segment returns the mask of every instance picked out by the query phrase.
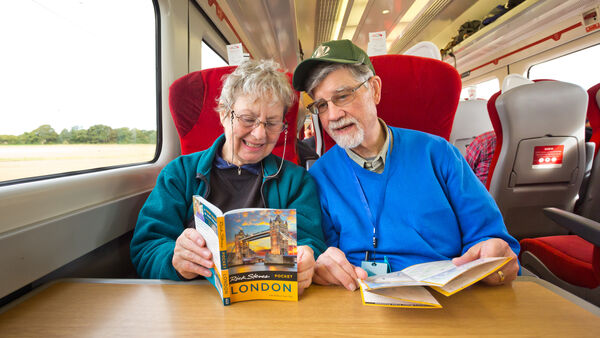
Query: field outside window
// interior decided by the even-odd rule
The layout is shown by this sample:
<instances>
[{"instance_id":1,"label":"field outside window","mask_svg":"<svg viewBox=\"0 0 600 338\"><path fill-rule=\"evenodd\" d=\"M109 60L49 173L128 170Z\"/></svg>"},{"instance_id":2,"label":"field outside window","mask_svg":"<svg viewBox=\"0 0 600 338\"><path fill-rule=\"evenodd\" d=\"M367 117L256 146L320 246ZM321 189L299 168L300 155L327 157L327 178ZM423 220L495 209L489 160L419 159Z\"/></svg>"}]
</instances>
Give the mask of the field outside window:
<instances>
[{"instance_id":1,"label":"field outside window","mask_svg":"<svg viewBox=\"0 0 600 338\"><path fill-rule=\"evenodd\" d=\"M2 95L0 134L0 183L6 181L152 161L155 156L157 139L157 112L156 35L154 6L151 0L75 0L64 1L42 0L30 1L13 0L0 2L0 44L3 50L0 54L0 91Z\"/></svg>"}]
</instances>

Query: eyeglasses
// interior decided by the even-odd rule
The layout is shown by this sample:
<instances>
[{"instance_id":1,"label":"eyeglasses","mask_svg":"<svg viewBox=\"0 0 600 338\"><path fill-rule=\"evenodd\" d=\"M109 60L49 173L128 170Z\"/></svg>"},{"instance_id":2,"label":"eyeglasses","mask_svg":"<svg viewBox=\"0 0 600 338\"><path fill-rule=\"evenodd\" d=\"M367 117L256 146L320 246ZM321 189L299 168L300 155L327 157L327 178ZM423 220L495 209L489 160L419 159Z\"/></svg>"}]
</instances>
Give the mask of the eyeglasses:
<instances>
[{"instance_id":1,"label":"eyeglasses","mask_svg":"<svg viewBox=\"0 0 600 338\"><path fill-rule=\"evenodd\" d=\"M320 99L306 106L311 113L316 115L326 113L328 110L328 102L330 101L337 106L340 107L347 105L355 99L356 95L356 91L368 81L371 79L369 78L361 83L357 86L352 89L346 89L332 96L330 100Z\"/></svg>"},{"instance_id":2,"label":"eyeglasses","mask_svg":"<svg viewBox=\"0 0 600 338\"><path fill-rule=\"evenodd\" d=\"M237 115L232 109L231 113L238 121L241 127L248 129L253 129L257 128L261 124L263 124L266 131L270 133L279 133L287 128L287 123L282 121L272 122L271 121L263 122L259 119L251 115L243 114Z\"/></svg>"}]
</instances>

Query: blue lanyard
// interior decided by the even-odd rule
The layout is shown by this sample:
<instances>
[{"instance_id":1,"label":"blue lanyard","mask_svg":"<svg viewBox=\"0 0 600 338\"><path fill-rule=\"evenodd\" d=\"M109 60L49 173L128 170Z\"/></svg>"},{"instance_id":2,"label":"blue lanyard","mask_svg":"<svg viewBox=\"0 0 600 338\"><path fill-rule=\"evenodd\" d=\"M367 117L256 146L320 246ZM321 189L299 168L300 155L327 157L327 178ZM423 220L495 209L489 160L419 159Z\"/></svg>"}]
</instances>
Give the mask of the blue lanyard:
<instances>
[{"instance_id":1,"label":"blue lanyard","mask_svg":"<svg viewBox=\"0 0 600 338\"><path fill-rule=\"evenodd\" d=\"M390 141L388 147L386 162L383 173L380 175L384 175L385 186L380 198L379 204L382 208L376 218L371 211L371 209L367 201L366 196L358 178L356 175L355 168L356 163L346 154L345 157L348 165L351 169L352 175L354 179L354 184L359 193L359 199L368 217L373 228L373 235L372 239L373 249L373 255L374 257L377 246L377 226L384 206L383 204L386 194L391 170L389 165L391 161L391 150L393 141L390 130ZM368 251L366 251L366 256L365 260L368 260Z\"/></svg>"}]
</instances>

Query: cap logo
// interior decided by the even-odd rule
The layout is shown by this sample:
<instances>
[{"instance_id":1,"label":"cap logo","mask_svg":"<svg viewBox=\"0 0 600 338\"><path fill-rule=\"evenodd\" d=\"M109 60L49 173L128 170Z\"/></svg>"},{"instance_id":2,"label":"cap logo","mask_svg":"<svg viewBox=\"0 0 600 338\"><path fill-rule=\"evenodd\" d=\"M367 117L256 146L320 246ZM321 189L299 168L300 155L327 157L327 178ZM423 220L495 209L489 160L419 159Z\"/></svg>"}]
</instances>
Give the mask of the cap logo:
<instances>
[{"instance_id":1,"label":"cap logo","mask_svg":"<svg viewBox=\"0 0 600 338\"><path fill-rule=\"evenodd\" d=\"M328 46L321 45L315 50L312 56L312 58L320 58L328 55L330 51L330 47Z\"/></svg>"}]
</instances>

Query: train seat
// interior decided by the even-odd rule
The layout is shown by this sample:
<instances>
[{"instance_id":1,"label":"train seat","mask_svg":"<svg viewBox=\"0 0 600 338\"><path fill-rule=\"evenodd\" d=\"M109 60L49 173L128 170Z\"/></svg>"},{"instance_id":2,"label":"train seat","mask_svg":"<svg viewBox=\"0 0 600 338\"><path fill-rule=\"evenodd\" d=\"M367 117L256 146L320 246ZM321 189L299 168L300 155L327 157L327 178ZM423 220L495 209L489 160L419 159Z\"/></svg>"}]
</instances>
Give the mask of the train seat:
<instances>
[{"instance_id":1,"label":"train seat","mask_svg":"<svg viewBox=\"0 0 600 338\"><path fill-rule=\"evenodd\" d=\"M487 112L487 100L478 99L474 100L459 101L450 136L449 142L458 148L462 155L465 156L466 152L466 148L477 136L489 131L493 130L493 128Z\"/></svg>"},{"instance_id":2,"label":"train seat","mask_svg":"<svg viewBox=\"0 0 600 338\"><path fill-rule=\"evenodd\" d=\"M578 211L581 216L558 210L545 210L555 221L570 230L576 235L554 236L526 239L521 240L520 262L526 269L572 293L600 306L600 222L600 202L596 196L600 191L600 162L595 160L587 189L582 197L584 201ZM588 106L587 117L597 135L600 121L600 84L588 89Z\"/></svg>"},{"instance_id":3,"label":"train seat","mask_svg":"<svg viewBox=\"0 0 600 338\"><path fill-rule=\"evenodd\" d=\"M480 134L469 140L465 147L463 154L478 177L485 184L488 180L491 163L495 152L495 148L497 144L496 135L490 119L487 106L490 103L486 103L485 111L486 115L485 123L489 122L489 129L485 130ZM533 83L534 82L518 74L509 74L504 79L502 85L502 90L506 92L521 85ZM472 116L466 116L464 120L458 122L462 124L471 125ZM459 144L459 149L462 154L463 146ZM499 91L496 97L503 91ZM456 120L453 128L456 128ZM489 184L485 186L489 189ZM500 140L502 139L502 135L500 135ZM467 129L473 127L466 127ZM460 111L460 102L459 109Z\"/></svg>"},{"instance_id":4,"label":"train seat","mask_svg":"<svg viewBox=\"0 0 600 338\"><path fill-rule=\"evenodd\" d=\"M578 215L555 208L547 208L543 211L553 220L576 235L552 236L528 239L524 239L520 242L521 250L519 257L521 265L538 276L600 307L600 223Z\"/></svg>"},{"instance_id":5,"label":"train seat","mask_svg":"<svg viewBox=\"0 0 600 338\"><path fill-rule=\"evenodd\" d=\"M488 102L488 112L497 137L497 143L486 184L490 193L496 201L502 213L509 232L517 238L544 236L567 233L565 229L547 220L541 210L545 207L556 207L572 212L585 170L584 124L587 105L587 96L584 89L571 83L555 81L541 81L533 83L525 83L493 95Z\"/></svg>"},{"instance_id":6,"label":"train seat","mask_svg":"<svg viewBox=\"0 0 600 338\"><path fill-rule=\"evenodd\" d=\"M229 66L196 71L185 75L174 81L169 90L169 106L180 140L182 155L199 151L209 148L217 137L221 135L223 131L216 108L217 104L216 100L220 94L223 82L223 77L233 72L236 66ZM298 164L295 144L296 134L296 121L298 113L298 99L294 103L285 116L288 123L287 144L285 148L285 159ZM272 153L283 158L285 133L282 133ZM286 73L289 78L291 84L291 73Z\"/></svg>"},{"instance_id":7,"label":"train seat","mask_svg":"<svg viewBox=\"0 0 600 338\"><path fill-rule=\"evenodd\" d=\"M381 100L377 108L379 117L391 126L417 130L440 136L448 140L450 135L461 90L461 82L460 77L456 70L448 64L431 58L408 55L381 55L370 58L377 75L382 78L382 87ZM323 138L316 144L321 144L323 148L319 150L323 153L336 144L323 129L317 116L313 116L316 137Z\"/></svg>"}]
</instances>

